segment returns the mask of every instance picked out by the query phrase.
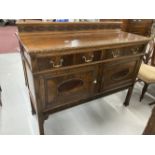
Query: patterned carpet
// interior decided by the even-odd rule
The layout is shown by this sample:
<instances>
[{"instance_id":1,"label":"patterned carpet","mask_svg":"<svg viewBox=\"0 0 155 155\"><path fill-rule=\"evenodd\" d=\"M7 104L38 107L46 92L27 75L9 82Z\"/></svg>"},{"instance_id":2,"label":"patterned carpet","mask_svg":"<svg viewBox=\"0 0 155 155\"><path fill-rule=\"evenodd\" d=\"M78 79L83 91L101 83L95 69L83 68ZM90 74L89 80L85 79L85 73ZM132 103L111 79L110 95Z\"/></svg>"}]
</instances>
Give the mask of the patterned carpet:
<instances>
[{"instance_id":1,"label":"patterned carpet","mask_svg":"<svg viewBox=\"0 0 155 155\"><path fill-rule=\"evenodd\" d=\"M16 32L18 31L16 26L7 26L3 27L0 27L0 54L3 53L12 53L17 52L19 51L19 47L18 42L16 38L15 33Z\"/></svg>"}]
</instances>

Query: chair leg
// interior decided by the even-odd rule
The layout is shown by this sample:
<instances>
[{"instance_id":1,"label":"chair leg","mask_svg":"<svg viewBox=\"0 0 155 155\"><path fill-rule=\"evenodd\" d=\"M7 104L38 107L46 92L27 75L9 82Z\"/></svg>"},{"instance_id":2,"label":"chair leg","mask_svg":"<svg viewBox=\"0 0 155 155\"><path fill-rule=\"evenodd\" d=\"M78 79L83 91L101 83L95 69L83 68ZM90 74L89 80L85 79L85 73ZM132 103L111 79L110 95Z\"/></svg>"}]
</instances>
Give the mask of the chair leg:
<instances>
[{"instance_id":1,"label":"chair leg","mask_svg":"<svg viewBox=\"0 0 155 155\"><path fill-rule=\"evenodd\" d=\"M30 99L31 109L32 115L35 115L36 113L32 100L31 96Z\"/></svg>"},{"instance_id":2,"label":"chair leg","mask_svg":"<svg viewBox=\"0 0 155 155\"><path fill-rule=\"evenodd\" d=\"M124 102L124 106L128 106L130 101L131 97L133 91L134 85L133 86L129 88Z\"/></svg>"},{"instance_id":3,"label":"chair leg","mask_svg":"<svg viewBox=\"0 0 155 155\"><path fill-rule=\"evenodd\" d=\"M148 104L150 105L150 106L155 104L155 100L154 102Z\"/></svg>"},{"instance_id":4,"label":"chair leg","mask_svg":"<svg viewBox=\"0 0 155 155\"><path fill-rule=\"evenodd\" d=\"M149 84L145 83L144 84L144 88L143 86L142 92L140 98L140 103L144 97L145 94L147 90Z\"/></svg>"},{"instance_id":5,"label":"chair leg","mask_svg":"<svg viewBox=\"0 0 155 155\"><path fill-rule=\"evenodd\" d=\"M0 87L0 106L2 106L1 93L2 92L1 85Z\"/></svg>"}]
</instances>

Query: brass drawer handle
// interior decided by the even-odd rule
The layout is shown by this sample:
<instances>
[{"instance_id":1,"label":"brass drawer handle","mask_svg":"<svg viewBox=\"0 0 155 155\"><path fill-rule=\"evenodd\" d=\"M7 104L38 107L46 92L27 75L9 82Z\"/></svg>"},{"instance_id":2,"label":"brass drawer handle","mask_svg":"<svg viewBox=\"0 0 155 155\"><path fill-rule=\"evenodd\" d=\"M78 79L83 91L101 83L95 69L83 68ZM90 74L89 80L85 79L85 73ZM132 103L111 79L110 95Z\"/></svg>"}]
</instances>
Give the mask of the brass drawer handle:
<instances>
[{"instance_id":1,"label":"brass drawer handle","mask_svg":"<svg viewBox=\"0 0 155 155\"><path fill-rule=\"evenodd\" d=\"M93 84L97 84L97 80L95 79L93 82Z\"/></svg>"},{"instance_id":2,"label":"brass drawer handle","mask_svg":"<svg viewBox=\"0 0 155 155\"><path fill-rule=\"evenodd\" d=\"M112 54L115 59L117 57L120 56L120 51L119 50L115 50L111 52L113 53Z\"/></svg>"},{"instance_id":3,"label":"brass drawer handle","mask_svg":"<svg viewBox=\"0 0 155 155\"><path fill-rule=\"evenodd\" d=\"M83 55L82 60L83 58L86 63L91 62L93 61L94 55L92 55L91 54L90 59L87 59L85 55L84 57Z\"/></svg>"},{"instance_id":4,"label":"brass drawer handle","mask_svg":"<svg viewBox=\"0 0 155 155\"><path fill-rule=\"evenodd\" d=\"M63 63L64 60L62 59L60 59L60 63L59 64L55 64L55 62L54 61L50 61L50 62L53 66L53 68L57 68L62 67Z\"/></svg>"},{"instance_id":5,"label":"brass drawer handle","mask_svg":"<svg viewBox=\"0 0 155 155\"><path fill-rule=\"evenodd\" d=\"M138 46L137 48L132 48L131 50L133 54L138 54L139 50Z\"/></svg>"}]
</instances>

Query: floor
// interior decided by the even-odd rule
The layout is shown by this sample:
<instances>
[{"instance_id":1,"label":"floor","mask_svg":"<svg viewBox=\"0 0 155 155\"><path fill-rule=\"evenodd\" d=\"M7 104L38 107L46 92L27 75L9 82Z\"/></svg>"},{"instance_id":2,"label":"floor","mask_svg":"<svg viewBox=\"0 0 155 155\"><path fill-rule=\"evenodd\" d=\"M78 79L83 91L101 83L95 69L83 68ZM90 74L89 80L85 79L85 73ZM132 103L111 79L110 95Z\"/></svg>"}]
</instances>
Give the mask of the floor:
<instances>
[{"instance_id":1,"label":"floor","mask_svg":"<svg viewBox=\"0 0 155 155\"><path fill-rule=\"evenodd\" d=\"M62 135L93 134L101 134L105 135L106 134L116 134L120 135L125 134L136 134L140 135L143 131L150 116L152 107L147 104L154 99L153 95L155 88L155 86L149 88L149 93L147 93L144 100L140 104L139 100L139 96L141 92L142 84L137 82L132 96L131 103L129 107L124 107L122 104L126 95L126 91L124 91L102 98L59 112L52 115L49 118L45 123L45 133L55 135ZM15 135L33 135L38 134L38 128L37 124L36 117L31 115L30 103L27 89L24 84L24 79L21 60L19 53L12 53L10 54L0 54L0 83L3 89L2 96L3 107L0 110L0 134Z\"/></svg>"},{"instance_id":2,"label":"floor","mask_svg":"<svg viewBox=\"0 0 155 155\"><path fill-rule=\"evenodd\" d=\"M19 32L18 31L16 26L0 26L0 53L13 53L19 51L19 46L17 38L15 34L15 33Z\"/></svg>"}]
</instances>

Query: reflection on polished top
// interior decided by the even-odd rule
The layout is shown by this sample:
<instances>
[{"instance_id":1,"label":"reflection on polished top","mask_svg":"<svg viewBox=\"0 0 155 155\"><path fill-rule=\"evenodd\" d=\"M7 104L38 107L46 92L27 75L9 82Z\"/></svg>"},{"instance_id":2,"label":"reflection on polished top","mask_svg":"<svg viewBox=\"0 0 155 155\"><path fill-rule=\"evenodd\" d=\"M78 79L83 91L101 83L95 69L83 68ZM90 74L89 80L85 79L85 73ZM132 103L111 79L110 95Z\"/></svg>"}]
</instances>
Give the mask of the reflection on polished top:
<instances>
[{"instance_id":1,"label":"reflection on polished top","mask_svg":"<svg viewBox=\"0 0 155 155\"><path fill-rule=\"evenodd\" d=\"M20 38L28 52L32 53L35 52L55 51L71 49L77 49L91 47L103 47L107 46L124 44L137 43L137 42L142 43L148 41L150 38L145 37L124 32L120 30L107 31L103 30L105 31L96 31L91 33L87 32L88 33L76 32L69 33L63 34L65 33L59 34L45 33L30 33L32 34L26 33L20 34Z\"/></svg>"}]
</instances>

